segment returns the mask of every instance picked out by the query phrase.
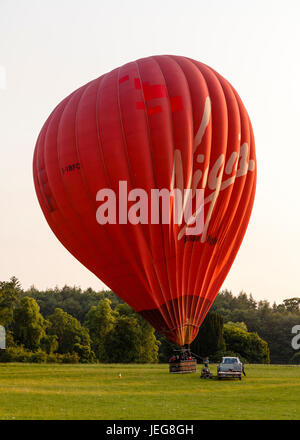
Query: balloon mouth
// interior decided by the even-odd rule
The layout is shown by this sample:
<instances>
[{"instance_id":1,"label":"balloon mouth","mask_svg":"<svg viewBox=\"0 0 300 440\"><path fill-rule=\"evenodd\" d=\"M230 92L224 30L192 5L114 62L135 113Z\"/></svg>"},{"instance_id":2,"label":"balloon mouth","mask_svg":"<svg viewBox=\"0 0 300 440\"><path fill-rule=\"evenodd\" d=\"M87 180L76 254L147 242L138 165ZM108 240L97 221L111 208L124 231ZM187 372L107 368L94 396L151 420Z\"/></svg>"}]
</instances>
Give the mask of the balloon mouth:
<instances>
[{"instance_id":1,"label":"balloon mouth","mask_svg":"<svg viewBox=\"0 0 300 440\"><path fill-rule=\"evenodd\" d=\"M189 345L194 340L198 333L199 329L199 325L189 324L184 324L184 325L175 329L167 331L165 331L164 335L170 340L181 347L185 345Z\"/></svg>"},{"instance_id":2,"label":"balloon mouth","mask_svg":"<svg viewBox=\"0 0 300 440\"><path fill-rule=\"evenodd\" d=\"M200 327L211 305L211 300L200 298L194 295L185 295L178 298L172 299L155 309L139 311L139 312L159 333L164 335L168 339L181 347L192 342L196 337Z\"/></svg>"}]
</instances>

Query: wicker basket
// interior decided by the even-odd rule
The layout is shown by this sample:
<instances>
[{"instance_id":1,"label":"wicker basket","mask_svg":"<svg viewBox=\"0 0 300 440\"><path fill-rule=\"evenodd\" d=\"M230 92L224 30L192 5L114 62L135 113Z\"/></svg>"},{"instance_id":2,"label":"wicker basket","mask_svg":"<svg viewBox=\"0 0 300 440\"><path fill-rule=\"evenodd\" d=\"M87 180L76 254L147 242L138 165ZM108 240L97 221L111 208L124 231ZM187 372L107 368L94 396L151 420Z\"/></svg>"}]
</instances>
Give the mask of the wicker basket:
<instances>
[{"instance_id":1,"label":"wicker basket","mask_svg":"<svg viewBox=\"0 0 300 440\"><path fill-rule=\"evenodd\" d=\"M171 362L169 364L169 372L172 373L195 373L197 368L197 363L196 359L191 359L193 360L183 360Z\"/></svg>"}]
</instances>

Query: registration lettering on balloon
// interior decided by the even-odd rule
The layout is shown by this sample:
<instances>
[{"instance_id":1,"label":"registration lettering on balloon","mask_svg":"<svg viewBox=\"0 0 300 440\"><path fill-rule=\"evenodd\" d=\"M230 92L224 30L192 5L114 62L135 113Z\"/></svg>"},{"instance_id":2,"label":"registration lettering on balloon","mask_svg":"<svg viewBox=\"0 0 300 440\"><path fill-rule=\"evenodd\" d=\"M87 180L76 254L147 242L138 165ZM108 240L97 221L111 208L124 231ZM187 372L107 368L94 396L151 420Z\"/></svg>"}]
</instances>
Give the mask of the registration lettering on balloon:
<instances>
[{"instance_id":1,"label":"registration lettering on balloon","mask_svg":"<svg viewBox=\"0 0 300 440\"><path fill-rule=\"evenodd\" d=\"M80 163L78 162L76 163L74 163L70 165L68 165L62 168L62 173L64 174L72 171L79 170L80 168Z\"/></svg>"}]
</instances>

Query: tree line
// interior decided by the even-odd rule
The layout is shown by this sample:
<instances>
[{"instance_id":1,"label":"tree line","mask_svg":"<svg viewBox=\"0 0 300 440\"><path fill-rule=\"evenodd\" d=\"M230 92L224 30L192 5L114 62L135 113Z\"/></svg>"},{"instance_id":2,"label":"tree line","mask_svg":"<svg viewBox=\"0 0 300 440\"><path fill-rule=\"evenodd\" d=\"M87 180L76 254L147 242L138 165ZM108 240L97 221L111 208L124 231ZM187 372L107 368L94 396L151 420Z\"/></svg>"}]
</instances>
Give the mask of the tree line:
<instances>
[{"instance_id":1,"label":"tree line","mask_svg":"<svg viewBox=\"0 0 300 440\"><path fill-rule=\"evenodd\" d=\"M291 341L293 336L292 329L295 325L300 325L300 297L295 297L283 300L281 304L270 304L267 300L255 301L250 293L249 295L242 291L238 296L234 296L230 291L224 289L216 298L210 310L222 315L224 322L237 322L244 323L245 327L251 332L256 332L261 338L267 342L270 350L270 361L277 364L300 363L300 350L295 351L292 346Z\"/></svg>"},{"instance_id":2,"label":"tree line","mask_svg":"<svg viewBox=\"0 0 300 440\"><path fill-rule=\"evenodd\" d=\"M7 335L7 350L0 350L0 362L84 362L123 363L138 362L142 363L167 362L177 347L155 331L145 320L111 291L102 291L96 292L90 288L85 290L68 286L40 291L33 286L25 291L16 277L12 277L9 281L0 281L0 325L5 327ZM223 291L217 297L190 349L201 357L210 356L211 361L219 361L223 355L239 355L244 362L262 363L275 362L286 363L298 361L290 342L292 326L300 322L300 299L294 298L286 300L281 304L272 306L266 301L255 302L251 295L241 292L236 298L230 291Z\"/></svg>"},{"instance_id":3,"label":"tree line","mask_svg":"<svg viewBox=\"0 0 300 440\"><path fill-rule=\"evenodd\" d=\"M126 363L135 362L146 363L157 362L159 344L154 333L154 329L127 305L111 292L94 292L90 289L84 292L77 288L71 288L66 286L61 290L57 289L41 292L34 288L24 291L16 278L12 277L9 282L0 282L0 324L6 328L6 350L0 350L0 362L61 362L65 363L116 362Z\"/></svg>"}]
</instances>

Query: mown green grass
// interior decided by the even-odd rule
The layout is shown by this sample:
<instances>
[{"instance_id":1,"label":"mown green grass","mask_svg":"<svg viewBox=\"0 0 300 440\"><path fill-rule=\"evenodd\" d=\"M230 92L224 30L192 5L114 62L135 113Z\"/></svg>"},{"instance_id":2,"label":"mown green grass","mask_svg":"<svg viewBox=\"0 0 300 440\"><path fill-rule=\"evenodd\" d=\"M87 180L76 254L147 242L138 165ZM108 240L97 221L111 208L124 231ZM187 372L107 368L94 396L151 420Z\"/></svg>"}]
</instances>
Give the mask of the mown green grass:
<instances>
[{"instance_id":1,"label":"mown green grass","mask_svg":"<svg viewBox=\"0 0 300 440\"><path fill-rule=\"evenodd\" d=\"M169 374L167 364L151 365L84 365L30 364L0 364L0 419L42 419L46 420L57 419L152 420L253 419L300 419L300 367L290 366L246 365L247 377L240 380L221 381L200 379L200 365L196 374ZM216 364L210 368L216 375ZM123 378L117 377L120 372Z\"/></svg>"}]
</instances>

